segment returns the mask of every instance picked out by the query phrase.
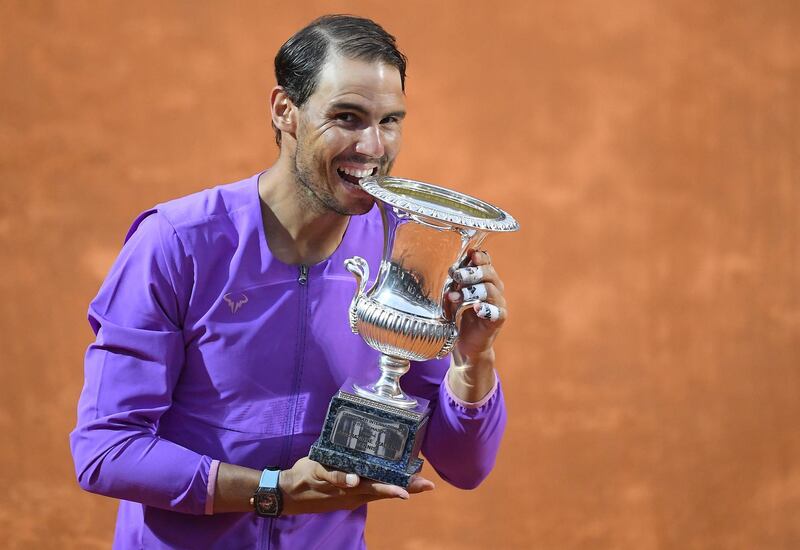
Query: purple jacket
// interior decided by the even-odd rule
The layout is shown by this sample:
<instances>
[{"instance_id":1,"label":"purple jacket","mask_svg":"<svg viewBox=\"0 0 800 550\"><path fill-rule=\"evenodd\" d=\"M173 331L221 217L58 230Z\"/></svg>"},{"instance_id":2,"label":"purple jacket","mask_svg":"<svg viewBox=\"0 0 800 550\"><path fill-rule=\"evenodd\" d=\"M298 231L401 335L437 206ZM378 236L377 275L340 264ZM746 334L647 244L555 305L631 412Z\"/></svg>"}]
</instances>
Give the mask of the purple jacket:
<instances>
[{"instance_id":1,"label":"purple jacket","mask_svg":"<svg viewBox=\"0 0 800 550\"><path fill-rule=\"evenodd\" d=\"M77 425L70 438L79 484L89 491L121 499L114 548L363 548L366 506L355 510L262 519L251 513L205 515L212 459L258 469L268 466L291 467L319 436L330 399L347 377L377 377L377 353L350 331L346 312L356 284L342 263L354 254L365 257L377 273L383 237L378 209L351 219L341 245L328 260L309 267L307 278L300 276L300 267L282 263L270 254L263 228L256 176L163 204L141 215L134 223L119 256L89 309L89 321L97 337L85 356L85 384L79 401ZM505 425L505 410L500 389L478 407L466 407L453 398L442 381L450 361L443 359L414 364L401 381L405 391L431 400L433 411L422 453L443 478L460 488L476 487L492 468Z\"/></svg>"}]
</instances>

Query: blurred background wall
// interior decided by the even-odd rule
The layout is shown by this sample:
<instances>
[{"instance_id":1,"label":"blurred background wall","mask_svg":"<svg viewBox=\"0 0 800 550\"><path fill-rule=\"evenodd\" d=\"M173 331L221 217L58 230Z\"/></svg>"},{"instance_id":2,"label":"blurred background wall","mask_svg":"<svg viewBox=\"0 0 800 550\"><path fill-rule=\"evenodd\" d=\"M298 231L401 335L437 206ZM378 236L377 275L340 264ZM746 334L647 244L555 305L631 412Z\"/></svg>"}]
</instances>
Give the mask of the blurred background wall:
<instances>
[{"instance_id":1,"label":"blurred background wall","mask_svg":"<svg viewBox=\"0 0 800 550\"><path fill-rule=\"evenodd\" d=\"M451 186L508 208L521 222L523 231L488 243L507 285L512 317L497 346L510 415L506 440L493 475L475 492L458 491L440 482L434 494L371 506L367 538L374 549L482 548L791 549L800 547L800 94L799 3L792 1L681 1L530 2L526 1L286 2L110 2L1 0L0 5L0 290L0 538L5 548L109 548L117 503L78 490L67 441L82 381L82 355L92 336L84 314L135 215L157 202L251 175L269 165L277 156L266 112L273 54L285 39L318 14L348 12L373 17L394 33L410 59L405 146L394 173Z\"/></svg>"}]
</instances>

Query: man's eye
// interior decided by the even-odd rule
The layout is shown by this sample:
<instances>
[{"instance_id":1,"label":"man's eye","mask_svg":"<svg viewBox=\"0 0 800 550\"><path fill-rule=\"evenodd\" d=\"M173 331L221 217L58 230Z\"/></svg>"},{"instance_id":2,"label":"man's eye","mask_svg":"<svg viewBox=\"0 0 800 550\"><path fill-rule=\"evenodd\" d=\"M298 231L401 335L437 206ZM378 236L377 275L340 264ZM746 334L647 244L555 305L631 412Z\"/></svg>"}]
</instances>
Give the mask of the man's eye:
<instances>
[{"instance_id":1,"label":"man's eye","mask_svg":"<svg viewBox=\"0 0 800 550\"><path fill-rule=\"evenodd\" d=\"M351 113L341 113L336 115L335 119L345 122L354 122L356 119L355 115Z\"/></svg>"},{"instance_id":2,"label":"man's eye","mask_svg":"<svg viewBox=\"0 0 800 550\"><path fill-rule=\"evenodd\" d=\"M395 124L399 122L399 118L397 117L391 116L384 118L381 122L384 124Z\"/></svg>"}]
</instances>

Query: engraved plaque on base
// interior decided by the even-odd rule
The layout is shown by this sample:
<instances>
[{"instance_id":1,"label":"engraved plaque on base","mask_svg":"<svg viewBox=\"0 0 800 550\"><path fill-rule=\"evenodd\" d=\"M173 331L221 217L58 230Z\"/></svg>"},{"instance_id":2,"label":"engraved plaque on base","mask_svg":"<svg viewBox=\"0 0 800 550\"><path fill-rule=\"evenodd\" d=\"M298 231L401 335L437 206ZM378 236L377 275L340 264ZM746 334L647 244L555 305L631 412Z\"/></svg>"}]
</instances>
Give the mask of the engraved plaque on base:
<instances>
[{"instance_id":1,"label":"engraved plaque on base","mask_svg":"<svg viewBox=\"0 0 800 550\"><path fill-rule=\"evenodd\" d=\"M338 470L355 473L363 477L404 487L408 486L412 476L420 471L423 462L418 456L428 423L428 402L419 398L415 409L403 409L371 400L355 393L349 380L332 399L321 436L314 444L309 455L311 459Z\"/></svg>"}]
</instances>

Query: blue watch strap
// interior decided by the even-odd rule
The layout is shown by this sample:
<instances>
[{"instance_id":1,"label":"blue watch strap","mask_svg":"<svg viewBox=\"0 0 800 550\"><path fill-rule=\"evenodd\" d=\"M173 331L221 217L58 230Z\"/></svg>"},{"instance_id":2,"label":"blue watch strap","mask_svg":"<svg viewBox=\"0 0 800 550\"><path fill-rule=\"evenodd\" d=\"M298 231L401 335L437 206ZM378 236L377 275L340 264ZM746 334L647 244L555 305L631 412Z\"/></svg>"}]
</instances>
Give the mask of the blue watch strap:
<instances>
[{"instance_id":1,"label":"blue watch strap","mask_svg":"<svg viewBox=\"0 0 800 550\"><path fill-rule=\"evenodd\" d=\"M277 488L279 478L280 470L273 470L265 469L262 473L259 483L259 487L273 488Z\"/></svg>"}]
</instances>

